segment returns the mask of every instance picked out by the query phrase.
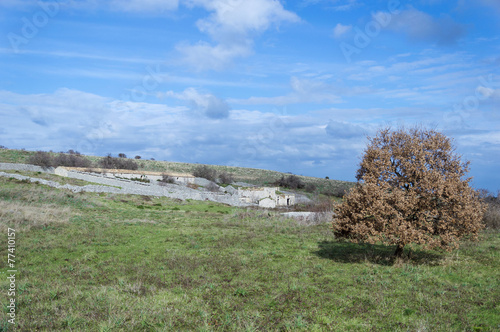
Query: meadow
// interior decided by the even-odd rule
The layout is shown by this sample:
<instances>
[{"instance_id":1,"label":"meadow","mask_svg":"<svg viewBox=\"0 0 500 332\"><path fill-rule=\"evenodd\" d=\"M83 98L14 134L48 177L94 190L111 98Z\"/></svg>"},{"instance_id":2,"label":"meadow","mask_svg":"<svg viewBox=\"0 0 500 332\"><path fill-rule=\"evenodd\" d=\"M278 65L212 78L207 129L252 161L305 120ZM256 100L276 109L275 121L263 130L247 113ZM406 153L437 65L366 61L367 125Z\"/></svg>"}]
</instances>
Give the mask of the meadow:
<instances>
[{"instance_id":1,"label":"meadow","mask_svg":"<svg viewBox=\"0 0 500 332\"><path fill-rule=\"evenodd\" d=\"M278 211L237 208L212 202L184 201L143 196L70 192L10 178L0 178L0 273L7 275L7 226L16 229L16 266L18 270L16 285L16 327L8 322L7 293L2 291L0 298L4 314L0 318L0 331L346 331L496 331L500 329L500 237L498 231L487 230L482 233L480 242L463 241L460 249L447 253L409 248L404 259L393 259L394 248L380 245L358 245L335 240L327 222L309 226L281 216ZM10 282L2 276L0 288L6 291Z\"/></svg>"}]
</instances>

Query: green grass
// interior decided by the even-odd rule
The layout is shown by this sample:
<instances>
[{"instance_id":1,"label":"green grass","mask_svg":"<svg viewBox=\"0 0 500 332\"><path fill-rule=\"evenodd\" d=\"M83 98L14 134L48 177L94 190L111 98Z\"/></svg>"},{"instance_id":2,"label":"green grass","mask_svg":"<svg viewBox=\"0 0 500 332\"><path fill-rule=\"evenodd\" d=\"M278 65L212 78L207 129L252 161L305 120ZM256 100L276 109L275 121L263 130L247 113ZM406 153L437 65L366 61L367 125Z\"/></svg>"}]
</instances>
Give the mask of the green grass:
<instances>
[{"instance_id":1,"label":"green grass","mask_svg":"<svg viewBox=\"0 0 500 332\"><path fill-rule=\"evenodd\" d=\"M9 149L0 149L0 162L7 163L26 163L29 157L35 153L34 151L19 150Z\"/></svg>"},{"instance_id":2,"label":"green grass","mask_svg":"<svg viewBox=\"0 0 500 332\"><path fill-rule=\"evenodd\" d=\"M17 330L66 331L497 331L500 327L500 237L498 232L483 233L482 241L477 243L464 242L459 250L449 253L412 249L407 259L394 261L392 255L394 248L375 245L358 245L335 241L327 225L302 226L292 220L281 218L273 212L236 208L211 202L185 201L143 196L86 193L76 194L44 186L0 178L0 201L10 205L28 206L39 209L49 205L70 210L66 221L57 223L45 222L28 228L30 220L13 217L10 226L16 228L17 300ZM7 245L0 246L0 272L6 273ZM1 315L0 330L14 330ZM0 298L5 313L8 297L3 290ZM0 278L0 289L8 289L7 278ZM0 235L0 244L6 243L7 234L4 228ZM0 226L7 226L2 218Z\"/></svg>"}]
</instances>

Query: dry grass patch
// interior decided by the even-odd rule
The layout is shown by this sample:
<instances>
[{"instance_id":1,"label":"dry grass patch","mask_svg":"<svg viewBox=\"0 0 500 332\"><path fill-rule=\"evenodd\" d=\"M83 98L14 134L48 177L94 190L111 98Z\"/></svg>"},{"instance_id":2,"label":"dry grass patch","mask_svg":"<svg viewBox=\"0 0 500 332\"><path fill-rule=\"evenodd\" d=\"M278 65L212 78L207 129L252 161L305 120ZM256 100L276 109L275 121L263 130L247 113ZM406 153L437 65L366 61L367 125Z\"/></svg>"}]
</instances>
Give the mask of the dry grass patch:
<instances>
[{"instance_id":1,"label":"dry grass patch","mask_svg":"<svg viewBox=\"0 0 500 332\"><path fill-rule=\"evenodd\" d=\"M63 207L51 204L45 204L41 206L34 206L31 204L27 204L18 202L0 201L0 231L4 231L9 227L13 227L17 230L27 231L31 229L31 227L45 227L52 224L63 224L68 223L71 213L71 209L68 207Z\"/></svg>"}]
</instances>

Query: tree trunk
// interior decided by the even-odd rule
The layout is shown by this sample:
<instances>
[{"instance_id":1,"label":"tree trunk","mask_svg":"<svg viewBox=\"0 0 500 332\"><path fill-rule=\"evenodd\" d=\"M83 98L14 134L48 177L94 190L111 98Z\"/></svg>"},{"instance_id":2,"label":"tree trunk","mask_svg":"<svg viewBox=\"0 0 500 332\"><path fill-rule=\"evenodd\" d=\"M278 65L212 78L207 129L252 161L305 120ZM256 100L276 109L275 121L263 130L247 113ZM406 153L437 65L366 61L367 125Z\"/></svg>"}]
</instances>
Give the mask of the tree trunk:
<instances>
[{"instance_id":1,"label":"tree trunk","mask_svg":"<svg viewBox=\"0 0 500 332\"><path fill-rule=\"evenodd\" d=\"M395 257L399 257L399 258L403 256L404 248L404 244L398 244L396 248L395 254L394 252Z\"/></svg>"}]
</instances>

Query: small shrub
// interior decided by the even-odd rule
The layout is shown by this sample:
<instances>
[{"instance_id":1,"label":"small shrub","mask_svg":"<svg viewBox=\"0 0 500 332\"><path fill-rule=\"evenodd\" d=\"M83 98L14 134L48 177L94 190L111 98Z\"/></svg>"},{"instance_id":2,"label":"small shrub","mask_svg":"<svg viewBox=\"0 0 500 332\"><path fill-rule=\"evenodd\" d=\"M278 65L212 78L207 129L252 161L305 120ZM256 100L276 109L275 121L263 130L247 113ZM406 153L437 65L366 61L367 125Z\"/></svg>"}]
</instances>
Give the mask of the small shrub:
<instances>
[{"instance_id":1,"label":"small shrub","mask_svg":"<svg viewBox=\"0 0 500 332\"><path fill-rule=\"evenodd\" d=\"M120 158L127 158L126 154L122 153L119 153L118 156Z\"/></svg>"},{"instance_id":2,"label":"small shrub","mask_svg":"<svg viewBox=\"0 0 500 332\"><path fill-rule=\"evenodd\" d=\"M91 167L92 164L91 161L82 156L78 153L76 153L72 150L71 150L66 154L62 153L57 156L54 160L54 166L58 166L77 167L86 168ZM72 153L69 152L71 151Z\"/></svg>"},{"instance_id":3,"label":"small shrub","mask_svg":"<svg viewBox=\"0 0 500 332\"><path fill-rule=\"evenodd\" d=\"M305 187L304 183L298 176L294 175L290 175L286 177L283 176L277 181L274 184L278 186L287 188L292 189L301 189Z\"/></svg>"},{"instance_id":4,"label":"small shrub","mask_svg":"<svg viewBox=\"0 0 500 332\"><path fill-rule=\"evenodd\" d=\"M36 165L45 168L53 167L54 165L54 161L51 155L47 152L41 151L37 151L35 154L31 155L28 159L28 164Z\"/></svg>"},{"instance_id":5,"label":"small shrub","mask_svg":"<svg viewBox=\"0 0 500 332\"><path fill-rule=\"evenodd\" d=\"M2 145L0 145L0 149L7 149L7 147Z\"/></svg>"},{"instance_id":6,"label":"small shrub","mask_svg":"<svg viewBox=\"0 0 500 332\"><path fill-rule=\"evenodd\" d=\"M347 194L351 187L347 184L343 183L333 188L328 188L323 190L321 193L327 196L332 196L341 198L343 197Z\"/></svg>"},{"instance_id":7,"label":"small shrub","mask_svg":"<svg viewBox=\"0 0 500 332\"><path fill-rule=\"evenodd\" d=\"M218 179L219 177L219 183L226 184L230 184L234 182L234 179L232 174L225 171L219 173Z\"/></svg>"},{"instance_id":8,"label":"small shrub","mask_svg":"<svg viewBox=\"0 0 500 332\"><path fill-rule=\"evenodd\" d=\"M500 230L500 200L499 196L496 197L492 196L488 196L482 199L487 204L487 208L483 216L483 222L488 229Z\"/></svg>"},{"instance_id":9,"label":"small shrub","mask_svg":"<svg viewBox=\"0 0 500 332\"><path fill-rule=\"evenodd\" d=\"M140 158L141 160L141 156L137 155L136 154L135 159L139 160Z\"/></svg>"},{"instance_id":10,"label":"small shrub","mask_svg":"<svg viewBox=\"0 0 500 332\"><path fill-rule=\"evenodd\" d=\"M140 182L146 183L150 183L150 180L146 178L147 177L141 175L141 177L137 178L130 178L130 180Z\"/></svg>"},{"instance_id":11,"label":"small shrub","mask_svg":"<svg viewBox=\"0 0 500 332\"><path fill-rule=\"evenodd\" d=\"M311 183L307 183L305 186L305 191L309 192L310 193L314 192L316 189L317 188L315 184Z\"/></svg>"},{"instance_id":12,"label":"small shrub","mask_svg":"<svg viewBox=\"0 0 500 332\"><path fill-rule=\"evenodd\" d=\"M160 185L170 184L174 184L175 183L175 179L167 174L162 174L162 179L160 180L158 180Z\"/></svg>"},{"instance_id":13,"label":"small shrub","mask_svg":"<svg viewBox=\"0 0 500 332\"><path fill-rule=\"evenodd\" d=\"M216 170L212 168L205 165L199 165L197 166L196 166L192 174L196 177L204 178L210 181L216 181L217 174Z\"/></svg>"},{"instance_id":14,"label":"small shrub","mask_svg":"<svg viewBox=\"0 0 500 332\"><path fill-rule=\"evenodd\" d=\"M134 161L129 159L123 158L118 158L112 157L109 153L106 157L101 159L98 163L99 167L107 169L118 169L137 170L138 168L138 164Z\"/></svg>"}]
</instances>

